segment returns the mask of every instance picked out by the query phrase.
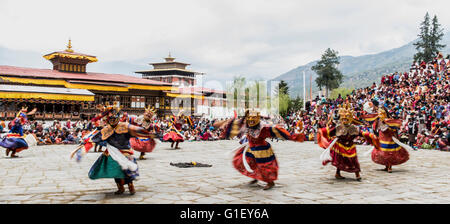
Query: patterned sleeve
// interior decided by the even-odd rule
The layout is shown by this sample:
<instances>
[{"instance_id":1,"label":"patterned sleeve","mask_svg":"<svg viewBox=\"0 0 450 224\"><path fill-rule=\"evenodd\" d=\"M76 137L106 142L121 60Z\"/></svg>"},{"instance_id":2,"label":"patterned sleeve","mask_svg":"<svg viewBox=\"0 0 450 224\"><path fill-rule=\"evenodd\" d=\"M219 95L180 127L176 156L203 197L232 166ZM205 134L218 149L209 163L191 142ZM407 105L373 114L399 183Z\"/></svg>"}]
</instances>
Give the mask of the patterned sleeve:
<instances>
[{"instance_id":1,"label":"patterned sleeve","mask_svg":"<svg viewBox=\"0 0 450 224\"><path fill-rule=\"evenodd\" d=\"M367 142L372 145L376 148L379 149L380 147L380 142L377 136L374 134L367 131L360 131L360 135L364 137Z\"/></svg>"},{"instance_id":2,"label":"patterned sleeve","mask_svg":"<svg viewBox=\"0 0 450 224\"><path fill-rule=\"evenodd\" d=\"M236 119L234 118L229 121L228 120L224 126L224 130L222 133L220 137L222 139L229 139L239 135L242 134L242 127L244 124L244 119Z\"/></svg>"},{"instance_id":3,"label":"patterned sleeve","mask_svg":"<svg viewBox=\"0 0 450 224\"><path fill-rule=\"evenodd\" d=\"M386 119L385 118L384 123L388 125L390 129L398 131L400 129L402 122L401 120L397 119Z\"/></svg>"},{"instance_id":4,"label":"patterned sleeve","mask_svg":"<svg viewBox=\"0 0 450 224\"><path fill-rule=\"evenodd\" d=\"M147 130L141 127L129 124L128 126L128 130L130 135L136 137L141 137L154 138L155 136L155 135L151 133Z\"/></svg>"},{"instance_id":5,"label":"patterned sleeve","mask_svg":"<svg viewBox=\"0 0 450 224\"><path fill-rule=\"evenodd\" d=\"M263 130L265 136L263 137L271 137L280 139L285 140L292 140L290 133L286 130L280 126L276 125L274 126L266 127L262 128L266 130Z\"/></svg>"},{"instance_id":6,"label":"patterned sleeve","mask_svg":"<svg viewBox=\"0 0 450 224\"><path fill-rule=\"evenodd\" d=\"M136 115L129 115L126 121L127 122L130 124L135 125L137 125L136 121L137 117Z\"/></svg>"},{"instance_id":7,"label":"patterned sleeve","mask_svg":"<svg viewBox=\"0 0 450 224\"><path fill-rule=\"evenodd\" d=\"M325 127L327 128L320 128L317 133L317 141L319 146L325 149L330 145L334 138L336 134L335 127L331 128Z\"/></svg>"}]
</instances>

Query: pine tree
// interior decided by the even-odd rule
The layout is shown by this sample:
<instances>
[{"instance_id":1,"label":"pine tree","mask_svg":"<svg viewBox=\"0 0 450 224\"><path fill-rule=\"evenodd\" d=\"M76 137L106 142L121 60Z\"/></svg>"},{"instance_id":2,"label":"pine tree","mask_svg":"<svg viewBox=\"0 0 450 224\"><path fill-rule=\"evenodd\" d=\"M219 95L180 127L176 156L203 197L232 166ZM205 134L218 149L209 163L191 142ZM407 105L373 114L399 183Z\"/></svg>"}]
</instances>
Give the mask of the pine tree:
<instances>
[{"instance_id":1,"label":"pine tree","mask_svg":"<svg viewBox=\"0 0 450 224\"><path fill-rule=\"evenodd\" d=\"M440 42L444 36L443 29L440 28L441 25L439 23L436 14L433 18L432 24L432 28L430 32L430 39L431 51L434 52L434 56L443 48L447 45L440 44Z\"/></svg>"},{"instance_id":2,"label":"pine tree","mask_svg":"<svg viewBox=\"0 0 450 224\"><path fill-rule=\"evenodd\" d=\"M287 83L283 80L281 80L278 86L279 92L283 94L289 95L289 88Z\"/></svg>"},{"instance_id":3,"label":"pine tree","mask_svg":"<svg viewBox=\"0 0 450 224\"><path fill-rule=\"evenodd\" d=\"M418 34L419 40L413 44L416 48L417 52L414 56L414 60L419 63L422 61L428 62L433 60L439 50L445 47L445 45L439 44L444 34L442 29L439 27L441 26L438 22L437 16L435 15L430 25L430 18L428 12L427 12L423 21L420 26L420 33Z\"/></svg>"},{"instance_id":4,"label":"pine tree","mask_svg":"<svg viewBox=\"0 0 450 224\"><path fill-rule=\"evenodd\" d=\"M328 91L339 87L342 82L343 76L341 72L336 68L340 63L340 59L338 56L338 52L328 48L322 56L320 61L310 69L316 72L318 76L315 81L321 91L324 86L326 91L326 95L328 98Z\"/></svg>"}]
</instances>

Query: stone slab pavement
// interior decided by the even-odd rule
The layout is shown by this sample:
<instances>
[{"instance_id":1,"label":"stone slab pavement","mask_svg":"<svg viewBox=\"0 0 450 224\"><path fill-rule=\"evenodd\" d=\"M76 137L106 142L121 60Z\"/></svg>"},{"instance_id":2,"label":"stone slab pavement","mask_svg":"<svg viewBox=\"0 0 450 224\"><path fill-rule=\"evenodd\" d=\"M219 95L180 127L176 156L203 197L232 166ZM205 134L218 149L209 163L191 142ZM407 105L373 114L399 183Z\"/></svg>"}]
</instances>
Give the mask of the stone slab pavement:
<instances>
[{"instance_id":1,"label":"stone slab pavement","mask_svg":"<svg viewBox=\"0 0 450 224\"><path fill-rule=\"evenodd\" d=\"M362 171L362 181L357 183L353 173L342 172L346 179L337 181L334 177L335 168L331 165L323 166L318 159L323 150L311 142L300 143L287 141L271 142L273 148L280 166L278 179L274 188L267 191L262 190L264 183L251 186L247 184L251 179L242 175L232 167L230 150L238 146L238 142L231 140L206 142L182 142L180 150L172 150L169 143L158 143L153 152L146 155L147 160L138 160L140 178L135 183L137 194L128 195L128 190L122 195L113 195L117 188L113 179L90 180L87 172L101 153L89 152L80 163L69 159L69 154L77 146L67 145L35 146L19 153L20 158L10 158L5 156L3 148L0 152L0 203L5 204L112 204L225 204L352 204L357 203L368 204L381 203L385 204L450 203L450 152L422 150L410 152L410 160L404 164L393 167L393 173L382 172L383 167L372 162L369 156L363 155L372 147L368 146L358 146L358 156ZM192 162L211 164L210 168L180 168L171 166L169 162Z\"/></svg>"}]
</instances>

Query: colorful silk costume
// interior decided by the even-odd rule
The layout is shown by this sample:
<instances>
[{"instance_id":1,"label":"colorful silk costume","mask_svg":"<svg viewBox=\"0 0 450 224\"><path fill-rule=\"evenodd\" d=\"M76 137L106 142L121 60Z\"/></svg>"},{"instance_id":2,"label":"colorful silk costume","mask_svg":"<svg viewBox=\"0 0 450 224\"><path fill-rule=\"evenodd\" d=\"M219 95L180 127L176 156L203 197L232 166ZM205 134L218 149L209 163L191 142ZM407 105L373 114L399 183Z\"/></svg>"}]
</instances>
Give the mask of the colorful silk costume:
<instances>
[{"instance_id":1,"label":"colorful silk costume","mask_svg":"<svg viewBox=\"0 0 450 224\"><path fill-rule=\"evenodd\" d=\"M121 122L114 128L109 124L105 127L92 138L93 143L97 143L101 141L106 141L107 145L107 148L97 160L91 168L89 172L89 179L110 178L115 178L116 182L120 179L125 179L125 184L132 182L139 175L136 160L133 156L134 152L130 145L130 138L134 137L151 137L150 133L142 128ZM130 164L125 162L122 164L115 158L111 156L110 151L113 150L118 150L127 159L136 165L135 168Z\"/></svg>"},{"instance_id":2,"label":"colorful silk costume","mask_svg":"<svg viewBox=\"0 0 450 224\"><path fill-rule=\"evenodd\" d=\"M240 147L235 154L232 162L234 167L242 174L257 180L268 182L272 182L278 178L278 163L272 149L270 144L264 139L274 137L286 140L291 140L291 136L286 130L279 126L267 126L259 125L253 128L247 127L243 119L230 119L225 126L224 131L220 137L224 139L232 138L235 136L245 135L248 142L248 152L246 149L247 145ZM249 172L244 165L243 156L244 150L245 152L246 161L253 172Z\"/></svg>"},{"instance_id":3,"label":"colorful silk costume","mask_svg":"<svg viewBox=\"0 0 450 224\"><path fill-rule=\"evenodd\" d=\"M163 138L164 141L175 142L184 142L184 138L182 134L180 134L181 128L182 126L181 119L176 119L178 118L173 117L171 123L169 124L170 128L169 132L164 135Z\"/></svg>"},{"instance_id":4,"label":"colorful silk costume","mask_svg":"<svg viewBox=\"0 0 450 224\"><path fill-rule=\"evenodd\" d=\"M347 125L339 125L336 127L328 127L322 128L318 130L319 134L318 141L319 146L326 149L330 146L331 142L337 138L335 143L330 150L331 160L327 160L322 162L324 166L329 163L329 162L338 169L343 171L350 172L360 172L360 165L357 157L356 146L353 140L360 134L357 128L353 125L345 126Z\"/></svg>"},{"instance_id":5,"label":"colorful silk costume","mask_svg":"<svg viewBox=\"0 0 450 224\"><path fill-rule=\"evenodd\" d=\"M29 113L27 113L27 108L22 108L13 121L11 121L10 126L10 130L8 134L0 141L0 146L1 146L7 149L6 154L8 155L10 151L13 151L12 157L15 157L15 153L28 149L29 145L27 141L26 137L32 137L32 135L28 136L25 136L23 132L23 125L28 121L27 116L28 115L33 114L37 111L35 109Z\"/></svg>"},{"instance_id":6,"label":"colorful silk costume","mask_svg":"<svg viewBox=\"0 0 450 224\"><path fill-rule=\"evenodd\" d=\"M337 168L335 178L341 179L345 178L340 175L340 171L344 171L354 173L356 174L356 180L360 181L361 179L359 174L361 170L357 155L356 146L354 139L361 135L361 131L354 124L360 124L360 122L354 118L354 114L351 105L347 102L340 107L338 112L339 116L339 120L335 127L333 121L333 117L329 115L329 121L325 128L318 129L318 142L319 146L326 149L321 156L322 163L324 166L331 162L331 164Z\"/></svg>"},{"instance_id":7,"label":"colorful silk costume","mask_svg":"<svg viewBox=\"0 0 450 224\"><path fill-rule=\"evenodd\" d=\"M134 137L130 139L130 143L132 148L137 151L146 153L148 152L152 152L156 145L156 141L152 138ZM128 123L132 124L133 125L139 126L145 129L151 133L156 134L159 128L154 124L150 121L144 119L143 115L142 115L138 117L134 116L130 116L128 119Z\"/></svg>"},{"instance_id":8,"label":"colorful silk costume","mask_svg":"<svg viewBox=\"0 0 450 224\"><path fill-rule=\"evenodd\" d=\"M403 163L409 160L409 154L407 150L403 147L396 143L393 138L397 136L397 133L403 121L396 119L389 119L391 118L382 119L376 114L372 114L370 115L365 115L364 118L368 121L373 122L372 127L375 134L368 136L368 132L364 134L366 138L374 147L371 156L373 161L378 164L387 166L398 165Z\"/></svg>"},{"instance_id":9,"label":"colorful silk costume","mask_svg":"<svg viewBox=\"0 0 450 224\"><path fill-rule=\"evenodd\" d=\"M112 106L103 109L102 114L92 119L93 122L106 117L106 126L91 137L91 141L97 144L103 141L106 143L106 149L93 165L90 170L88 175L90 179L109 178L114 178L119 190L115 194L122 194L124 191L124 184L128 185L131 194L135 193L133 182L139 175L138 170L138 166L136 160L133 156L134 152L130 145L130 138L135 137L140 137L149 138L155 136L143 128L119 121L119 115L120 107Z\"/></svg>"}]
</instances>

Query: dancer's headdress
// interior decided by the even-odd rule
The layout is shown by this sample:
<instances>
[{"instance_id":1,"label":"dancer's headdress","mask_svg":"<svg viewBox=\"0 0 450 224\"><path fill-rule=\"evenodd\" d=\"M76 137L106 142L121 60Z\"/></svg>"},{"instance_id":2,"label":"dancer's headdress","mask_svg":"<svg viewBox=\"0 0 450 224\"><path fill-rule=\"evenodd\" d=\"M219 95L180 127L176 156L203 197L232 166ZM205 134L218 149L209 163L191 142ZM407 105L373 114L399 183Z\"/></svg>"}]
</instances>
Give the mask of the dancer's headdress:
<instances>
[{"instance_id":1,"label":"dancer's headdress","mask_svg":"<svg viewBox=\"0 0 450 224\"><path fill-rule=\"evenodd\" d=\"M354 112L350 105L347 100L347 102L340 106L338 112L339 117L339 121L344 124L352 124L350 123L357 124L361 124L361 122L360 122L354 118Z\"/></svg>"},{"instance_id":2,"label":"dancer's headdress","mask_svg":"<svg viewBox=\"0 0 450 224\"><path fill-rule=\"evenodd\" d=\"M146 117L150 119L151 119L156 112L156 109L154 107L150 107L150 104L146 109L145 107L144 117Z\"/></svg>"},{"instance_id":3,"label":"dancer's headdress","mask_svg":"<svg viewBox=\"0 0 450 224\"><path fill-rule=\"evenodd\" d=\"M91 121L95 122L96 121L105 117L108 123L109 124L114 126L115 125L120 122L120 112L122 107L118 101L116 101L112 104L111 105L108 101L105 105L99 104L101 105L97 105L97 109L99 109L101 113L99 116L94 117Z\"/></svg>"}]
</instances>

